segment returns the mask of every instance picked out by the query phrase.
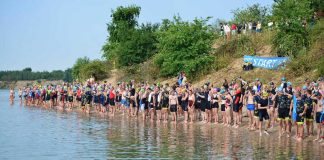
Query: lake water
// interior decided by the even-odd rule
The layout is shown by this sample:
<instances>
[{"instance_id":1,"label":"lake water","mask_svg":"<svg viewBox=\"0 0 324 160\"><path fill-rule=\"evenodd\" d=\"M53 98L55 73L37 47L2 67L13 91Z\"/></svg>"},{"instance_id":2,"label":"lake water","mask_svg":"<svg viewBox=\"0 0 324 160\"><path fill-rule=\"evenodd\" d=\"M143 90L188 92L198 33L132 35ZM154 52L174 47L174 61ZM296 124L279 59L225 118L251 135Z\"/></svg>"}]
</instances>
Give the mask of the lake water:
<instances>
[{"instance_id":1,"label":"lake water","mask_svg":"<svg viewBox=\"0 0 324 160\"><path fill-rule=\"evenodd\" d=\"M265 135L260 137L258 132L251 132L244 128L235 129L221 126L198 123L192 124L160 124L147 122L143 123L141 118L137 119L130 119L126 116L119 115L114 118L95 114L88 115L78 112L65 112L35 107L29 107L21 106L18 101L10 105L8 99L8 90L0 90L0 159L73 159L123 159L127 158L148 159L152 158L177 159L324 159L323 148L317 143L311 141L311 137L300 143L292 139L284 138L278 139L278 132L270 132L270 136Z\"/></svg>"}]
</instances>

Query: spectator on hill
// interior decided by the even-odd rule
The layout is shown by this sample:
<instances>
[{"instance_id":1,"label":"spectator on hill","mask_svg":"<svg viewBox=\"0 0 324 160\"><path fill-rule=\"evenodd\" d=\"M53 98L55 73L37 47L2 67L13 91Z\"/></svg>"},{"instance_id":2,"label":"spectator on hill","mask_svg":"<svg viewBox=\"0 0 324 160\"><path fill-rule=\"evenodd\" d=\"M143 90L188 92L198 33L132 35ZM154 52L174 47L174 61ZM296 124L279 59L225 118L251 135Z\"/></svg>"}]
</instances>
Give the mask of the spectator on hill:
<instances>
[{"instance_id":1,"label":"spectator on hill","mask_svg":"<svg viewBox=\"0 0 324 160\"><path fill-rule=\"evenodd\" d=\"M231 30L228 24L226 23L224 27L224 29L226 36L227 40L229 40L231 35L230 31L231 33Z\"/></svg>"},{"instance_id":2,"label":"spectator on hill","mask_svg":"<svg viewBox=\"0 0 324 160\"><path fill-rule=\"evenodd\" d=\"M269 22L268 24L268 28L271 29L272 29L274 23L273 22Z\"/></svg>"},{"instance_id":3,"label":"spectator on hill","mask_svg":"<svg viewBox=\"0 0 324 160\"><path fill-rule=\"evenodd\" d=\"M240 34L241 34L242 30L242 24L238 24L237 29L237 33Z\"/></svg>"},{"instance_id":4,"label":"spectator on hill","mask_svg":"<svg viewBox=\"0 0 324 160\"><path fill-rule=\"evenodd\" d=\"M220 36L224 36L225 35L224 32L224 27L223 23L218 24L220 25Z\"/></svg>"},{"instance_id":5,"label":"spectator on hill","mask_svg":"<svg viewBox=\"0 0 324 160\"><path fill-rule=\"evenodd\" d=\"M234 22L231 26L231 32L233 36L235 36L237 31L237 27L235 23Z\"/></svg>"},{"instance_id":6,"label":"spectator on hill","mask_svg":"<svg viewBox=\"0 0 324 160\"><path fill-rule=\"evenodd\" d=\"M255 22L253 22L252 25L252 32L256 32L257 23Z\"/></svg>"},{"instance_id":7,"label":"spectator on hill","mask_svg":"<svg viewBox=\"0 0 324 160\"><path fill-rule=\"evenodd\" d=\"M253 23L251 22L248 23L248 28L250 34L252 31L252 27Z\"/></svg>"},{"instance_id":8,"label":"spectator on hill","mask_svg":"<svg viewBox=\"0 0 324 160\"><path fill-rule=\"evenodd\" d=\"M248 24L246 23L245 22L242 26L242 33L245 34L246 34L246 31L248 27Z\"/></svg>"},{"instance_id":9,"label":"spectator on hill","mask_svg":"<svg viewBox=\"0 0 324 160\"><path fill-rule=\"evenodd\" d=\"M258 21L256 28L256 32L259 33L261 32L261 27L262 25L260 21Z\"/></svg>"}]
</instances>

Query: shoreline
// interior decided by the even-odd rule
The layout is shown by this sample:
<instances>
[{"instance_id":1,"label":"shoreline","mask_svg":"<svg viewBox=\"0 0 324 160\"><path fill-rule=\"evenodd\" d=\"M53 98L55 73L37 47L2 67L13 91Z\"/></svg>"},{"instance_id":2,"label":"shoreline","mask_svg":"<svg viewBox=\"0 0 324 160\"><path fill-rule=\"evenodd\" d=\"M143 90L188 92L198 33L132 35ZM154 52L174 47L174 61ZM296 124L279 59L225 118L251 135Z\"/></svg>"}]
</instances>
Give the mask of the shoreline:
<instances>
[{"instance_id":1,"label":"shoreline","mask_svg":"<svg viewBox=\"0 0 324 160\"><path fill-rule=\"evenodd\" d=\"M293 137L296 133L295 126L293 125L290 137L289 138L285 132L281 137L278 136L279 132L279 123L275 121L275 126L271 128L268 128L267 133L268 131L269 135L263 133L262 136L259 135L259 129L251 130L248 127L248 117L246 111L246 107L244 107L243 112L243 117L242 124L237 128L232 125L227 126L221 123L223 121L219 118L219 123L212 122L209 123L198 120L196 120L192 123L189 122L185 123L183 113L180 117L178 114L177 122L172 121L171 114L170 110L168 110L168 120L166 123L162 121L157 121L155 118L152 122L148 116L145 121L143 121L142 112L138 112L138 116L127 116L127 112L123 114L122 109L116 110L114 117L108 112L103 113L95 110L94 106L89 107L91 108L90 113L83 111L82 112L82 108L74 106L71 111L66 105L63 110L60 106L53 106L52 108L48 107L32 105L28 106L23 104L24 103L20 104L19 100L15 99L13 104L10 104L11 106L16 103L18 103L19 107L36 108L63 113L72 113L81 114L84 116L98 118L98 117L106 119L104 120L119 119L123 119L126 121L132 121L136 123L148 123L158 125L173 125L177 128L179 125L186 126L199 126L210 127L214 129L218 129L234 131L243 131L249 134L253 134L253 136L261 137L271 137L275 136L280 140L294 140L297 144L301 144L306 141L307 143L312 142L318 145L323 146L324 142L313 141L316 137L316 130L317 132L316 122L314 125L313 135L307 136L305 132L304 139L300 141L297 140ZM221 117L221 111L218 111L218 115ZM265 122L263 122L263 132L264 130Z\"/></svg>"}]
</instances>

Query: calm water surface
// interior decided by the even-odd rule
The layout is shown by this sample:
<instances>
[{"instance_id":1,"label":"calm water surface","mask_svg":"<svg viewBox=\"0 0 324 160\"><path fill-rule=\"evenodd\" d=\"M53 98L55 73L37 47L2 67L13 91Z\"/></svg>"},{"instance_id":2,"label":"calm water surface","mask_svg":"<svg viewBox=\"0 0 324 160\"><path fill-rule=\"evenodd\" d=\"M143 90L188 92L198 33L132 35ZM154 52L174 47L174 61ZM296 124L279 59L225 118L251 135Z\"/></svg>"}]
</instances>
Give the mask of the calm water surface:
<instances>
[{"instance_id":1,"label":"calm water surface","mask_svg":"<svg viewBox=\"0 0 324 160\"><path fill-rule=\"evenodd\" d=\"M270 136L266 136L260 137L257 132L250 132L243 128L236 129L223 127L219 125L213 125L197 123L188 125L181 123L177 125L171 124L153 124L149 122L143 123L141 119L129 119L125 116L118 116L113 119L107 116L92 114L89 116L85 114L77 112L65 112L34 107L25 107L20 105L18 101L10 105L8 99L9 90L0 90L0 159L85 159L144 158L187 159L324 159L323 147L310 140L299 143L291 139L283 138L278 140L278 132L270 132Z\"/></svg>"}]
</instances>

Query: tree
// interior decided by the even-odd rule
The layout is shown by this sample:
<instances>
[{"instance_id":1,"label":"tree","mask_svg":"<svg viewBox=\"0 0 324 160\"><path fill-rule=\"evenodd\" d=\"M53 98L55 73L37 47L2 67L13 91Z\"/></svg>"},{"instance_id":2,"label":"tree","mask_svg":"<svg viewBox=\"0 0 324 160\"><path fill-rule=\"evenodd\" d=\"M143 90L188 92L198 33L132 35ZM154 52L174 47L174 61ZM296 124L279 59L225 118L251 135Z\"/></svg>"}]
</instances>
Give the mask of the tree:
<instances>
[{"instance_id":1,"label":"tree","mask_svg":"<svg viewBox=\"0 0 324 160\"><path fill-rule=\"evenodd\" d=\"M78 58L72 68L72 77L75 79L79 79L80 77L80 73L81 67L90 63L90 61L88 57L81 57L83 58Z\"/></svg>"},{"instance_id":2,"label":"tree","mask_svg":"<svg viewBox=\"0 0 324 160\"><path fill-rule=\"evenodd\" d=\"M32 69L29 67L26 68L21 71L26 72L32 72Z\"/></svg>"},{"instance_id":3,"label":"tree","mask_svg":"<svg viewBox=\"0 0 324 160\"><path fill-rule=\"evenodd\" d=\"M307 22L311 18L313 11L311 7L311 0L303 0L299 1L295 0L275 0L273 7L273 17L277 25L277 32L273 40L273 45L276 50L279 56L292 56L296 57L302 51L309 46L309 34L307 28L302 26L303 21Z\"/></svg>"},{"instance_id":4,"label":"tree","mask_svg":"<svg viewBox=\"0 0 324 160\"><path fill-rule=\"evenodd\" d=\"M87 64L82 66L80 69L80 80L82 81L90 78L93 77L96 79L94 80L101 80L107 77L107 68L103 62L99 60L94 60Z\"/></svg>"},{"instance_id":5,"label":"tree","mask_svg":"<svg viewBox=\"0 0 324 160\"><path fill-rule=\"evenodd\" d=\"M243 9L237 9L233 11L233 13L234 19L233 17L234 22L238 23L249 22L256 22L258 21L265 22L270 13L270 9L268 7L262 6L259 4L255 4L251 6L247 6L247 8Z\"/></svg>"},{"instance_id":6,"label":"tree","mask_svg":"<svg viewBox=\"0 0 324 160\"><path fill-rule=\"evenodd\" d=\"M62 79L67 82L72 82L73 79L72 74L72 70L73 69L69 68L65 70L64 73L63 78Z\"/></svg>"},{"instance_id":7,"label":"tree","mask_svg":"<svg viewBox=\"0 0 324 160\"><path fill-rule=\"evenodd\" d=\"M128 7L117 7L116 11L112 11L112 22L108 24L108 28L109 36L106 43L102 49L104 53L103 55L107 60L112 62L116 62L117 67L129 66L140 63L146 60L153 55L156 51L156 46L155 44L157 41L155 33L159 26L155 24L143 24L140 26L138 26L137 19L140 13L140 7L134 6L130 6Z\"/></svg>"},{"instance_id":8,"label":"tree","mask_svg":"<svg viewBox=\"0 0 324 160\"><path fill-rule=\"evenodd\" d=\"M192 22L188 22L182 21L180 17L174 17L173 21L165 20L162 22L161 28L158 34L158 44L157 42L158 52L154 58L154 62L160 70L160 75L164 77L175 76L179 71L184 71L191 77L192 77L207 70L209 65L214 61L213 57L209 55L210 50L211 51L214 38L214 33L211 27L206 24L209 18L205 19L196 19Z\"/></svg>"}]
</instances>

